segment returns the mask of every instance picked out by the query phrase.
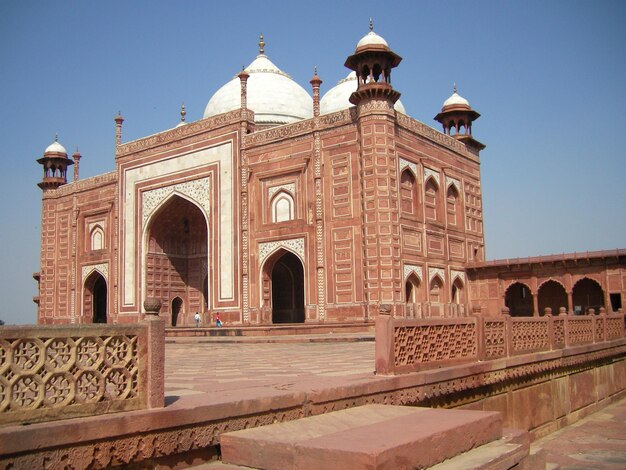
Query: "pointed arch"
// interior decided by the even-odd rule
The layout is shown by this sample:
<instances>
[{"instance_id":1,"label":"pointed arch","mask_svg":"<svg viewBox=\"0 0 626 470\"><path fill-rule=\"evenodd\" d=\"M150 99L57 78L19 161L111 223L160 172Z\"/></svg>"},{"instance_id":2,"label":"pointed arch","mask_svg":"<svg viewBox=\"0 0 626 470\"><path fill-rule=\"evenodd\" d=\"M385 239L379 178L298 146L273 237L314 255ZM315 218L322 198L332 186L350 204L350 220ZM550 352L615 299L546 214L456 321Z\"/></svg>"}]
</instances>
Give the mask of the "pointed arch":
<instances>
[{"instance_id":1,"label":"pointed arch","mask_svg":"<svg viewBox=\"0 0 626 470\"><path fill-rule=\"evenodd\" d=\"M419 218L419 209L418 194L417 190L418 186L417 180L414 174L410 168L406 167L401 173L400 184L401 210L403 215L413 218Z\"/></svg>"},{"instance_id":2,"label":"pointed arch","mask_svg":"<svg viewBox=\"0 0 626 470\"><path fill-rule=\"evenodd\" d=\"M163 315L170 318L172 325L193 321L184 316L182 308L189 312L193 311L206 312L211 306L211 286L207 283L205 289L205 277L207 272L207 264L210 260L209 227L207 214L201 205L188 196L177 191L171 191L155 208L146 220L142 246L142 287L143 297L153 297L161 299L163 303ZM173 301L180 298L180 304Z\"/></svg>"},{"instance_id":3,"label":"pointed arch","mask_svg":"<svg viewBox=\"0 0 626 470\"><path fill-rule=\"evenodd\" d=\"M273 223L283 222L285 221L294 220L295 216L295 203L293 195L286 190L282 189L273 196L270 204L271 206L271 218Z\"/></svg>"},{"instance_id":4,"label":"pointed arch","mask_svg":"<svg viewBox=\"0 0 626 470\"><path fill-rule=\"evenodd\" d=\"M518 281L509 285L505 292L505 306L509 308L509 312L511 316L533 316L533 295L529 287L523 283Z\"/></svg>"},{"instance_id":5,"label":"pointed arch","mask_svg":"<svg viewBox=\"0 0 626 470\"><path fill-rule=\"evenodd\" d=\"M272 323L303 323L305 319L305 265L299 255L294 250L281 246L266 257L261 267L261 297L263 307L271 309L271 317Z\"/></svg>"},{"instance_id":6,"label":"pointed arch","mask_svg":"<svg viewBox=\"0 0 626 470\"><path fill-rule=\"evenodd\" d=\"M446 199L447 221L448 225L455 226L453 227L461 228L462 222L462 211L460 205L460 193L458 189L455 184L452 183L448 185L446 192Z\"/></svg>"},{"instance_id":7,"label":"pointed arch","mask_svg":"<svg viewBox=\"0 0 626 470\"><path fill-rule=\"evenodd\" d=\"M83 316L88 322L97 323L107 323L108 319L108 291L107 282L105 278L97 269L93 269L89 275L85 279L83 283Z\"/></svg>"},{"instance_id":8,"label":"pointed arch","mask_svg":"<svg viewBox=\"0 0 626 470\"><path fill-rule=\"evenodd\" d=\"M452 281L451 292L451 303L463 305L467 303L466 295L465 284L463 280L460 276L456 276Z\"/></svg>"},{"instance_id":9,"label":"pointed arch","mask_svg":"<svg viewBox=\"0 0 626 470\"><path fill-rule=\"evenodd\" d=\"M575 313L586 313L593 308L597 314L600 307L605 307L604 292L600 284L594 279L585 276L574 284L572 292L573 309Z\"/></svg>"},{"instance_id":10,"label":"pointed arch","mask_svg":"<svg viewBox=\"0 0 626 470\"><path fill-rule=\"evenodd\" d=\"M90 251L94 251L101 250L105 248L105 237L103 228L98 224L91 229L90 235Z\"/></svg>"},{"instance_id":11,"label":"pointed arch","mask_svg":"<svg viewBox=\"0 0 626 470\"><path fill-rule=\"evenodd\" d=\"M439 184L432 175L428 175L424 184L424 207L426 220L437 221L441 218L441 212L439 206Z\"/></svg>"}]
</instances>

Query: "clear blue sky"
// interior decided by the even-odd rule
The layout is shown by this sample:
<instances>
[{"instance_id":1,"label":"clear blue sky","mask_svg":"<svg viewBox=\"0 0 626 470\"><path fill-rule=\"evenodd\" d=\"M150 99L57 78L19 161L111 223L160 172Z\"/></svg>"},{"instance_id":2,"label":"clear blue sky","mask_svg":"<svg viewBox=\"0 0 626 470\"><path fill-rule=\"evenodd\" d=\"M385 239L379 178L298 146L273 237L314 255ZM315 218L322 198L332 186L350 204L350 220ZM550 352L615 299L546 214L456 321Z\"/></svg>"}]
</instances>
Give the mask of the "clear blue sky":
<instances>
[{"instance_id":1,"label":"clear blue sky","mask_svg":"<svg viewBox=\"0 0 626 470\"><path fill-rule=\"evenodd\" d=\"M394 72L394 83L410 116L439 129L434 118L456 81L460 92L482 116L473 127L475 137L487 145L481 156L487 257L491 259L626 247L626 1L367 1L171 1L5 1L0 2L0 158L3 164L0 242L0 318L9 323L34 323L36 284L30 275L39 270L41 192L37 186L43 172L36 162L58 131L60 141L71 154L77 145L83 156L80 166L82 178L114 170L114 117L120 109L125 119L123 141L130 141L171 127L178 122L181 101L186 102L188 120L199 120L211 95L257 55L258 33L264 33L268 57L307 89L315 65L323 81L322 94L348 73L342 64L368 29L369 16L374 18L374 28L404 60Z\"/></svg>"}]
</instances>

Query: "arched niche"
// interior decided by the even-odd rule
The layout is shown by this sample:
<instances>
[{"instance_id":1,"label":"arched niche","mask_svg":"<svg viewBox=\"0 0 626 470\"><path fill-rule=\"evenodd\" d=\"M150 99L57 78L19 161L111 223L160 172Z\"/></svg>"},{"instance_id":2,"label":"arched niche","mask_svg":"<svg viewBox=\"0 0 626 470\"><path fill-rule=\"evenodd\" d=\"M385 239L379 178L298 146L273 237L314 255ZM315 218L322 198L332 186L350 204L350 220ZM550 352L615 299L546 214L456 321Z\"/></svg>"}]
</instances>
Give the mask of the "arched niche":
<instances>
[{"instance_id":1,"label":"arched niche","mask_svg":"<svg viewBox=\"0 0 626 470\"><path fill-rule=\"evenodd\" d=\"M521 282L515 282L508 287L505 293L505 305L509 308L510 316L533 316L533 295L529 287L525 284Z\"/></svg>"},{"instance_id":2,"label":"arched niche","mask_svg":"<svg viewBox=\"0 0 626 470\"><path fill-rule=\"evenodd\" d=\"M108 319L108 290L106 280L102 274L95 269L84 281L83 292L83 315L93 323L107 323Z\"/></svg>"},{"instance_id":3,"label":"arched niche","mask_svg":"<svg viewBox=\"0 0 626 470\"><path fill-rule=\"evenodd\" d=\"M603 289L598 282L588 277L584 277L575 283L573 287L572 294L573 307L574 313L578 313L583 314L588 312L588 310L593 308L597 314L600 308L605 306Z\"/></svg>"},{"instance_id":4,"label":"arched niche","mask_svg":"<svg viewBox=\"0 0 626 470\"><path fill-rule=\"evenodd\" d=\"M562 284L552 279L542 283L538 290L538 301L539 315L543 315L546 308L551 308L553 315L558 315L560 307L565 307L567 310L568 304L567 294Z\"/></svg>"},{"instance_id":5,"label":"arched niche","mask_svg":"<svg viewBox=\"0 0 626 470\"><path fill-rule=\"evenodd\" d=\"M300 258L293 252L281 247L269 256L265 261L262 268L262 301L265 307L270 307L272 312L272 324L293 323L305 323L305 285L304 266Z\"/></svg>"}]
</instances>

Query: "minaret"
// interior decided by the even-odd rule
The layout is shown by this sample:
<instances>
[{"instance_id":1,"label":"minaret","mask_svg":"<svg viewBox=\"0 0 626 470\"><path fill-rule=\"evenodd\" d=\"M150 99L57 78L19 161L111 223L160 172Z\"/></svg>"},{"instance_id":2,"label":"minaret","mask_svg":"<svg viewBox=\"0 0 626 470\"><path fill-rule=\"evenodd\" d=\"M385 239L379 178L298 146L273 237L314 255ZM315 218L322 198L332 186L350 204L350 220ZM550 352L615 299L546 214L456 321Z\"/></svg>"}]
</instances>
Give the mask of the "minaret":
<instances>
[{"instance_id":1,"label":"minaret","mask_svg":"<svg viewBox=\"0 0 626 470\"><path fill-rule=\"evenodd\" d=\"M55 135L55 140L51 145L47 147L42 158L38 158L37 162L43 166L43 179L38 185L42 190L55 189L67 183L67 167L74 163L67 155L66 149L58 142L58 135Z\"/></svg>"},{"instance_id":2,"label":"minaret","mask_svg":"<svg viewBox=\"0 0 626 470\"><path fill-rule=\"evenodd\" d=\"M391 315L400 315L403 310L402 273L398 197L398 165L395 146L396 115L393 106L401 95L391 86L391 70L400 63L401 57L394 53L384 39L373 31L373 25L370 18L370 31L358 43L354 53L345 62L345 66L357 73L357 88L350 97L350 102L356 105L360 144L359 159L363 257L362 274L366 307L366 321L378 314L380 304L388 304Z\"/></svg>"},{"instance_id":3,"label":"minaret","mask_svg":"<svg viewBox=\"0 0 626 470\"><path fill-rule=\"evenodd\" d=\"M74 169L73 180L74 182L78 181L79 177L79 164L80 160L82 157L80 153L79 152L78 147L76 147L76 150L72 156L72 158L74 162Z\"/></svg>"},{"instance_id":4,"label":"minaret","mask_svg":"<svg viewBox=\"0 0 626 470\"><path fill-rule=\"evenodd\" d=\"M444 133L451 136L464 143L469 147L477 151L483 150L486 146L472 137L472 122L480 117L480 114L472 109L468 101L457 93L456 82L453 87L453 93L443 104L441 112L433 118L442 124Z\"/></svg>"}]
</instances>

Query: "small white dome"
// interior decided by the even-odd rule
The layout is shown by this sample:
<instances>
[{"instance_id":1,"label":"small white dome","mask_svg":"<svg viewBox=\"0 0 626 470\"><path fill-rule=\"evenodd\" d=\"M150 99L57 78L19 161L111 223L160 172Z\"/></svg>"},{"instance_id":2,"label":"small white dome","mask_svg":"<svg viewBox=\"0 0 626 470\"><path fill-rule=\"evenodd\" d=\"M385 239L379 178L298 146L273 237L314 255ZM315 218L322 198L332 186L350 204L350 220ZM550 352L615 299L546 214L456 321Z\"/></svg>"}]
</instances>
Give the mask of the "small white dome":
<instances>
[{"instance_id":1,"label":"small white dome","mask_svg":"<svg viewBox=\"0 0 626 470\"><path fill-rule=\"evenodd\" d=\"M354 105L349 102L350 95L357 89L357 81L356 74L353 70L347 77L339 81L337 85L324 94L320 101L320 114L327 114L348 108ZM394 105L394 109L399 112L406 114L406 110L399 99Z\"/></svg>"},{"instance_id":2,"label":"small white dome","mask_svg":"<svg viewBox=\"0 0 626 470\"><path fill-rule=\"evenodd\" d=\"M381 45L387 47L389 47L385 39L373 31L369 31L357 44L356 49L357 50L362 47L373 45Z\"/></svg>"},{"instance_id":3,"label":"small white dome","mask_svg":"<svg viewBox=\"0 0 626 470\"><path fill-rule=\"evenodd\" d=\"M443 103L443 108L445 108L449 106L456 106L461 105L465 106L470 107L469 102L464 98L457 93L455 88L455 90L451 96Z\"/></svg>"},{"instance_id":4,"label":"small white dome","mask_svg":"<svg viewBox=\"0 0 626 470\"><path fill-rule=\"evenodd\" d=\"M179 122L175 127L176 128L181 127L187 125L187 122L183 121Z\"/></svg>"},{"instance_id":5,"label":"small white dome","mask_svg":"<svg viewBox=\"0 0 626 470\"><path fill-rule=\"evenodd\" d=\"M50 145L46 148L44 154L49 153L60 153L67 154L66 149L60 144L59 143L55 137L55 141Z\"/></svg>"},{"instance_id":6,"label":"small white dome","mask_svg":"<svg viewBox=\"0 0 626 470\"><path fill-rule=\"evenodd\" d=\"M283 72L270 61L265 54L261 54L245 69L249 75L247 82L247 107L255 113L255 122L259 123L282 124L290 123L313 117L313 106L312 99L305 89L291 79L289 75ZM236 76L222 87L211 97L204 111L205 118L241 108L241 96L240 79Z\"/></svg>"}]
</instances>

